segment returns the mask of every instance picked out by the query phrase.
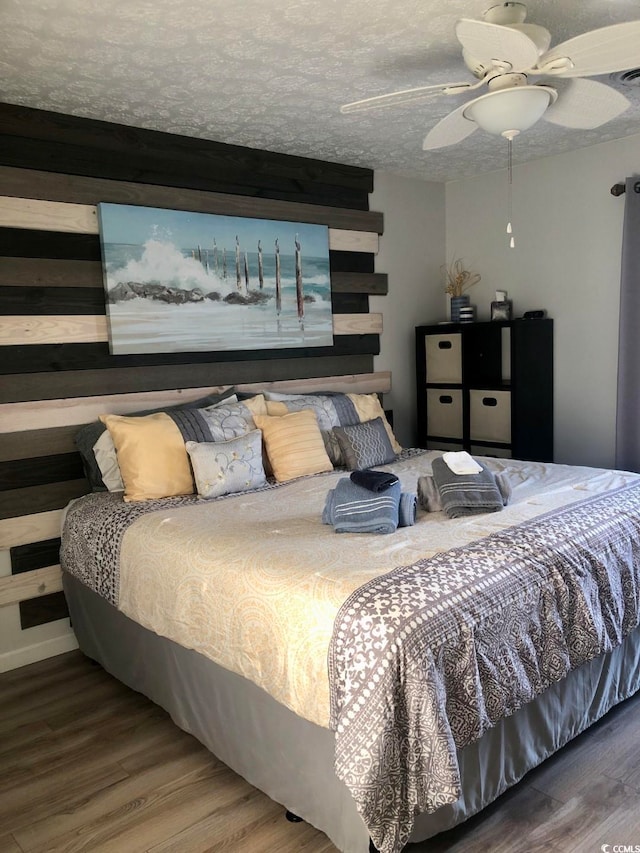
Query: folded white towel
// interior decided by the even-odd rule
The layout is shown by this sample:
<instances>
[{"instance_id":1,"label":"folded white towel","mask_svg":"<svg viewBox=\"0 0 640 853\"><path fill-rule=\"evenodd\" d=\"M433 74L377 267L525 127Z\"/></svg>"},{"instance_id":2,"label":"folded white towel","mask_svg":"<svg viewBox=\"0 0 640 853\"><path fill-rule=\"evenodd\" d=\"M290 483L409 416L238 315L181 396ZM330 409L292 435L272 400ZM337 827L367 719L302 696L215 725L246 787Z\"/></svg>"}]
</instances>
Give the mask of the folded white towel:
<instances>
[{"instance_id":1,"label":"folded white towel","mask_svg":"<svg viewBox=\"0 0 640 853\"><path fill-rule=\"evenodd\" d=\"M461 475L476 474L482 472L482 466L478 464L468 452L464 451L458 452L445 452L442 458L445 463L452 472L457 475Z\"/></svg>"}]
</instances>

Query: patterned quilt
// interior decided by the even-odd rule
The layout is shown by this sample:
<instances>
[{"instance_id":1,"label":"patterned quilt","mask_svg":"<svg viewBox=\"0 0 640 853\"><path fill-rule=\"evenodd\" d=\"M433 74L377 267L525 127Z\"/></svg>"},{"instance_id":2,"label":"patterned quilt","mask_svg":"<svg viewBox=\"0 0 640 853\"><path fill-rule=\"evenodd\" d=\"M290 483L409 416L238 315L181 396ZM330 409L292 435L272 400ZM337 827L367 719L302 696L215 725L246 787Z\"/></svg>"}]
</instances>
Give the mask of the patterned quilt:
<instances>
[{"instance_id":1,"label":"patterned quilt","mask_svg":"<svg viewBox=\"0 0 640 853\"><path fill-rule=\"evenodd\" d=\"M401 568L369 582L349 596L337 617L329 658L332 691L331 724L336 733L336 772L352 793L375 846L383 853L398 853L410 837L415 815L457 801L461 790L455 751L473 742L502 717L510 715L571 670L618 645L640 622L640 486L636 484L604 497L595 497L492 535L474 543Z\"/></svg>"}]
</instances>

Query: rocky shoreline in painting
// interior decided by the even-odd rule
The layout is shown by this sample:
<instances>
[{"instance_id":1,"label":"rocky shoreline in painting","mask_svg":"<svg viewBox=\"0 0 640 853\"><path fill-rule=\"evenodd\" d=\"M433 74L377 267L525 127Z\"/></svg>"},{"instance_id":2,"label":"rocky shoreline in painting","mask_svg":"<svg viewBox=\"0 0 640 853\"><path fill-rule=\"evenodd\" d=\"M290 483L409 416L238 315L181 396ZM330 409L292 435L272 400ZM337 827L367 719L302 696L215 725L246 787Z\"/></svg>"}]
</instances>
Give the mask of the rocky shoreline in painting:
<instances>
[{"instance_id":1,"label":"rocky shoreline in painting","mask_svg":"<svg viewBox=\"0 0 640 853\"><path fill-rule=\"evenodd\" d=\"M224 296L215 290L205 294L200 288L186 289L164 285L157 282L136 282L131 281L119 283L108 291L107 301L112 304L129 301L140 298L157 301L174 305L205 302L207 300L235 305L262 305L274 298L274 294L259 290L250 290L246 293L232 292ZM315 301L315 297L309 294L304 296L304 302L309 303Z\"/></svg>"}]
</instances>

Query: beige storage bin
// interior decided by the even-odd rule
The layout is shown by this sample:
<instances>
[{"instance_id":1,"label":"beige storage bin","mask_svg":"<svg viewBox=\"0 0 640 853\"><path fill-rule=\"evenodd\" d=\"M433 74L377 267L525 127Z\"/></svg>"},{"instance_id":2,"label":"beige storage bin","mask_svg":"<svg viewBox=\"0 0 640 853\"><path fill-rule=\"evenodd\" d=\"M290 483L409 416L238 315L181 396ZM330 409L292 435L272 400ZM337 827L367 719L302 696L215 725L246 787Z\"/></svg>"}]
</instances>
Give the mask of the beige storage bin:
<instances>
[{"instance_id":1,"label":"beige storage bin","mask_svg":"<svg viewBox=\"0 0 640 853\"><path fill-rule=\"evenodd\" d=\"M425 339L426 369L426 382L431 383L462 383L462 350L460 333L452 333L450 334L439 334L427 335Z\"/></svg>"},{"instance_id":2,"label":"beige storage bin","mask_svg":"<svg viewBox=\"0 0 640 853\"><path fill-rule=\"evenodd\" d=\"M427 435L450 438L461 439L463 435L462 398L462 391L458 389L427 389Z\"/></svg>"},{"instance_id":3,"label":"beige storage bin","mask_svg":"<svg viewBox=\"0 0 640 853\"><path fill-rule=\"evenodd\" d=\"M511 439L511 393L507 391L470 390L469 394L470 402L470 440L510 443Z\"/></svg>"},{"instance_id":4,"label":"beige storage bin","mask_svg":"<svg viewBox=\"0 0 640 853\"><path fill-rule=\"evenodd\" d=\"M472 456L478 456L499 458L512 459L512 452L510 448L504 447L488 447L476 445L471 445L470 452Z\"/></svg>"}]
</instances>

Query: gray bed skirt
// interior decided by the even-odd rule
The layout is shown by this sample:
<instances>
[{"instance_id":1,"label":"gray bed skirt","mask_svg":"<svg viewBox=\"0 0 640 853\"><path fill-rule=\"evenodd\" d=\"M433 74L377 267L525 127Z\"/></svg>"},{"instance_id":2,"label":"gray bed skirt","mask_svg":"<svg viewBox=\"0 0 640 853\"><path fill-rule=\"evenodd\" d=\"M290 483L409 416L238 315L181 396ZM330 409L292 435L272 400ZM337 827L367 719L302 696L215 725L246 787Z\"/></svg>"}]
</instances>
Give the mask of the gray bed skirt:
<instances>
[{"instance_id":1,"label":"gray bed skirt","mask_svg":"<svg viewBox=\"0 0 640 853\"><path fill-rule=\"evenodd\" d=\"M295 715L254 684L202 656L148 630L129 619L71 575L63 572L63 586L80 649L123 683L154 701L168 712L179 727L195 736L218 758L268 796L325 833L342 853L368 853L368 833L345 786L336 778L333 767L333 733ZM616 650L584 665L485 734L481 739L458 753L464 793L455 804L418 817L411 841L422 841L457 824L481 810L534 767L604 715L612 707L635 693L640 688L640 627Z\"/></svg>"}]
</instances>

